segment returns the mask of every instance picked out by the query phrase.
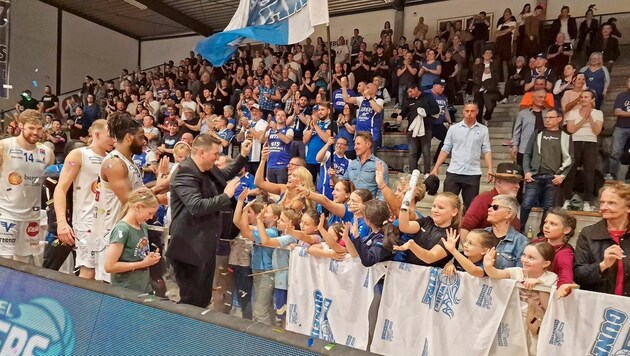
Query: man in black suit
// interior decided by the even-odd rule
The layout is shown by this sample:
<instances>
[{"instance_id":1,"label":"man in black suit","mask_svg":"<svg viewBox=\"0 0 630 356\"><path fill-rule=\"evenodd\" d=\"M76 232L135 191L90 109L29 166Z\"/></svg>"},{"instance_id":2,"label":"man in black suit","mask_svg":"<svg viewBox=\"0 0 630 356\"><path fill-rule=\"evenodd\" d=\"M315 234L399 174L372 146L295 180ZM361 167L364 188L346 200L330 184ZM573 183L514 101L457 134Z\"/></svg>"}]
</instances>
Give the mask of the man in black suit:
<instances>
[{"instance_id":1,"label":"man in black suit","mask_svg":"<svg viewBox=\"0 0 630 356\"><path fill-rule=\"evenodd\" d=\"M215 137L208 134L201 134L194 140L190 157L181 162L170 183L171 193L172 220L170 228L171 240L165 255L171 259L181 298L180 303L193 305L206 308L211 299L213 280L216 258L215 254L218 242L227 226L223 226L223 214L232 212L231 200L237 187L240 183L239 179L233 179L248 161L251 142L247 140L242 143L240 155L233 164L221 171L214 165L222 149L221 142Z\"/></svg>"}]
</instances>

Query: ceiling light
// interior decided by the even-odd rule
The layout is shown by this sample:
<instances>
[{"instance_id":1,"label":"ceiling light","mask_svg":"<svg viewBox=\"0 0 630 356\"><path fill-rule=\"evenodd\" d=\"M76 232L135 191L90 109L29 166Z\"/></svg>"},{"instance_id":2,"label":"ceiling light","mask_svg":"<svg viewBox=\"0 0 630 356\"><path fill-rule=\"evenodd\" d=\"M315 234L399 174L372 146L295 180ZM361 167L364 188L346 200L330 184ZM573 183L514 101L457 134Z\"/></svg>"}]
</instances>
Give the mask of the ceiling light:
<instances>
[{"instance_id":1,"label":"ceiling light","mask_svg":"<svg viewBox=\"0 0 630 356\"><path fill-rule=\"evenodd\" d=\"M142 10L146 10L148 7L145 5L135 0L124 0L124 1L133 6L137 8Z\"/></svg>"}]
</instances>

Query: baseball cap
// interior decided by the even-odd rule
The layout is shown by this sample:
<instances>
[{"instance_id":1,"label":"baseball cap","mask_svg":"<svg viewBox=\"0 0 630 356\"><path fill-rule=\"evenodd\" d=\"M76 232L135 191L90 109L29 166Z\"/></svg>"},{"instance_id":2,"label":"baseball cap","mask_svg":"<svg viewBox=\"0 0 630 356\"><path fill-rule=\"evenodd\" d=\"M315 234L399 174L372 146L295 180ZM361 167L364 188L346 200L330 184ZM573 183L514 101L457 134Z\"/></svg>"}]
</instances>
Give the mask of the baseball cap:
<instances>
[{"instance_id":1,"label":"baseball cap","mask_svg":"<svg viewBox=\"0 0 630 356\"><path fill-rule=\"evenodd\" d=\"M541 58L546 59L546 55L543 53L538 53L535 58Z\"/></svg>"},{"instance_id":2,"label":"baseball cap","mask_svg":"<svg viewBox=\"0 0 630 356\"><path fill-rule=\"evenodd\" d=\"M280 103L275 103L274 106L275 109L279 109L283 107L282 106Z\"/></svg>"},{"instance_id":3,"label":"baseball cap","mask_svg":"<svg viewBox=\"0 0 630 356\"><path fill-rule=\"evenodd\" d=\"M440 85L445 86L446 84L446 80L445 80L441 78L437 78L433 81L433 85Z\"/></svg>"},{"instance_id":4,"label":"baseball cap","mask_svg":"<svg viewBox=\"0 0 630 356\"><path fill-rule=\"evenodd\" d=\"M252 104L250 110L253 109L260 110L260 108L259 104Z\"/></svg>"}]
</instances>

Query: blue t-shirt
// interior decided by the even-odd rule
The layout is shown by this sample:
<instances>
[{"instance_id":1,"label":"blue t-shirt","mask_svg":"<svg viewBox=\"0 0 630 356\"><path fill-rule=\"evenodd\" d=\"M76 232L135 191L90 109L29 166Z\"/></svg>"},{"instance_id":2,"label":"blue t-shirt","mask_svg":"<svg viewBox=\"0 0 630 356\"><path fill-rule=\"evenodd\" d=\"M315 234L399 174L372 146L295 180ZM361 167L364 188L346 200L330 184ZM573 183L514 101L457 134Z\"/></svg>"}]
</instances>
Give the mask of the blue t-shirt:
<instances>
[{"instance_id":1,"label":"blue t-shirt","mask_svg":"<svg viewBox=\"0 0 630 356\"><path fill-rule=\"evenodd\" d=\"M244 175L240 177L240 183L237 187L235 191L234 197L238 198L238 197L242 192L245 188L249 188L251 190L256 189L256 185L254 183L254 176L247 172L246 171ZM248 202L250 201L255 198L251 196L248 196L245 201Z\"/></svg>"},{"instance_id":2,"label":"blue t-shirt","mask_svg":"<svg viewBox=\"0 0 630 356\"><path fill-rule=\"evenodd\" d=\"M336 137L339 138L344 138L347 140L348 144L348 150L353 151L355 146L354 141L354 134L350 134L346 128L345 125L338 125L338 132ZM350 125L356 125L357 121L356 118L352 118Z\"/></svg>"},{"instance_id":3,"label":"blue t-shirt","mask_svg":"<svg viewBox=\"0 0 630 356\"><path fill-rule=\"evenodd\" d=\"M331 185L330 177L328 174L328 169L332 167L335 169L336 175L338 177L342 177L348 167L349 161L345 156L340 157L335 154L331 155L329 151L327 154L328 157L327 160L320 165L320 170L319 175L317 181L317 191L321 194L325 195L328 199L333 200L332 193L334 186L335 185Z\"/></svg>"},{"instance_id":4,"label":"blue t-shirt","mask_svg":"<svg viewBox=\"0 0 630 356\"><path fill-rule=\"evenodd\" d=\"M425 94L432 95L436 101L440 109L439 117L437 118L433 118L432 123L434 125L442 125L446 120L446 112L448 105L448 100L446 96L444 95L439 95L435 94L430 90L428 90L424 92Z\"/></svg>"},{"instance_id":5,"label":"blue t-shirt","mask_svg":"<svg viewBox=\"0 0 630 356\"><path fill-rule=\"evenodd\" d=\"M605 85L606 76L603 68L595 71L591 71L589 67L583 72L586 79L586 84L588 88L594 90L598 95L602 95Z\"/></svg>"},{"instance_id":6,"label":"blue t-shirt","mask_svg":"<svg viewBox=\"0 0 630 356\"><path fill-rule=\"evenodd\" d=\"M275 248L273 252L272 268L276 270L289 267L290 250L279 249ZM276 289L287 290L288 286L288 270L284 270L275 272L275 276L274 280ZM286 247L293 243L297 244L298 240L293 237L289 235L283 235L277 238L281 248L282 247Z\"/></svg>"},{"instance_id":7,"label":"blue t-shirt","mask_svg":"<svg viewBox=\"0 0 630 356\"><path fill-rule=\"evenodd\" d=\"M306 147L306 157L305 159L308 164L318 164L316 157L317 154L325 144L325 143L319 136L315 130L314 130L310 140ZM317 124L321 129L323 131L327 131L331 124L331 121L329 120L324 121L318 120Z\"/></svg>"},{"instance_id":8,"label":"blue t-shirt","mask_svg":"<svg viewBox=\"0 0 630 356\"><path fill-rule=\"evenodd\" d=\"M151 172L146 172L142 170L146 165L147 167L147 152L144 152L140 154L133 155L132 159L133 161L143 174L143 184L147 184L147 183L155 181L156 179L155 173Z\"/></svg>"},{"instance_id":9,"label":"blue t-shirt","mask_svg":"<svg viewBox=\"0 0 630 356\"><path fill-rule=\"evenodd\" d=\"M364 240L369 236L371 231L366 222L364 218L359 218L357 219L358 225L358 229L359 237L363 240Z\"/></svg>"},{"instance_id":10,"label":"blue t-shirt","mask_svg":"<svg viewBox=\"0 0 630 356\"><path fill-rule=\"evenodd\" d=\"M333 92L332 102L333 100L333 111L336 113L340 113L344 110L343 109L346 104L343 98L342 89L338 89ZM349 97L354 97L358 95L351 89L347 89L347 93Z\"/></svg>"},{"instance_id":11,"label":"blue t-shirt","mask_svg":"<svg viewBox=\"0 0 630 356\"><path fill-rule=\"evenodd\" d=\"M358 99L362 99L357 111L356 132L370 132L373 137L375 142L380 140L381 135L381 125L383 121L383 117L384 111L378 112L374 111L369 101L362 98ZM376 100L382 104L382 99L376 99Z\"/></svg>"},{"instance_id":12,"label":"blue t-shirt","mask_svg":"<svg viewBox=\"0 0 630 356\"><path fill-rule=\"evenodd\" d=\"M619 94L616 99L614 105L614 109L619 109L623 112L630 113L630 91L626 91ZM630 121L626 118L622 118L618 117L617 120L616 126L626 128L630 127Z\"/></svg>"},{"instance_id":13,"label":"blue t-shirt","mask_svg":"<svg viewBox=\"0 0 630 356\"><path fill-rule=\"evenodd\" d=\"M335 223L337 222L341 222L343 223L348 222L352 223L354 218L354 217L353 213L348 210L348 205L344 203L345 213L344 211L344 216L341 218L331 213L328 221L328 225L330 226Z\"/></svg>"},{"instance_id":14,"label":"blue t-shirt","mask_svg":"<svg viewBox=\"0 0 630 356\"><path fill-rule=\"evenodd\" d=\"M234 131L227 129L224 130L216 133L220 138L229 142L231 142L232 139L234 135ZM229 154L229 150L230 146L229 145L226 147L222 147L222 152L227 155Z\"/></svg>"},{"instance_id":15,"label":"blue t-shirt","mask_svg":"<svg viewBox=\"0 0 630 356\"><path fill-rule=\"evenodd\" d=\"M431 73L429 72L424 72L424 73L421 78L421 82L420 83L421 87L430 87L432 86L435 79L439 78L439 76ZM441 66L441 62L437 60L435 60L431 65L426 62L423 63L423 66L431 70L437 70L437 66Z\"/></svg>"},{"instance_id":16,"label":"blue t-shirt","mask_svg":"<svg viewBox=\"0 0 630 356\"><path fill-rule=\"evenodd\" d=\"M291 143L287 144L280 139L276 131L269 131L268 135L269 135L268 141L269 151L269 158L267 166L269 169L280 168L287 168L291 158L290 147ZM282 134L286 136L289 130L292 134L293 130L290 128L286 126L277 130Z\"/></svg>"},{"instance_id":17,"label":"blue t-shirt","mask_svg":"<svg viewBox=\"0 0 630 356\"><path fill-rule=\"evenodd\" d=\"M270 270L273 268L272 265L273 248L267 247L260 245L260 236L257 230L252 231L255 243L253 247L251 259L251 267L253 271ZM277 228L266 228L267 235L271 238L276 238L279 236Z\"/></svg>"}]
</instances>

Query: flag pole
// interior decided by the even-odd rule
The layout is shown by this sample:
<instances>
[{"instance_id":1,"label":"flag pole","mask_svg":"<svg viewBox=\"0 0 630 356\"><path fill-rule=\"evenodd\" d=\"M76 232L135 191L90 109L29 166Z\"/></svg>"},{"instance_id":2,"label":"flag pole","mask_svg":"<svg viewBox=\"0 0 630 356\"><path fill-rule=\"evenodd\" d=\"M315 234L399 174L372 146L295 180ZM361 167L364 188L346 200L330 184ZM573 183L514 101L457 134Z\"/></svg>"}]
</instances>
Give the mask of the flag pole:
<instances>
[{"instance_id":1,"label":"flag pole","mask_svg":"<svg viewBox=\"0 0 630 356\"><path fill-rule=\"evenodd\" d=\"M332 80L333 82L332 73L332 69L333 65L331 53L332 49L330 30L330 25L328 22L326 25L327 31L328 53L329 62L328 65L328 76L329 80L328 87L328 98L327 98L329 102L330 108L332 111Z\"/></svg>"}]
</instances>

